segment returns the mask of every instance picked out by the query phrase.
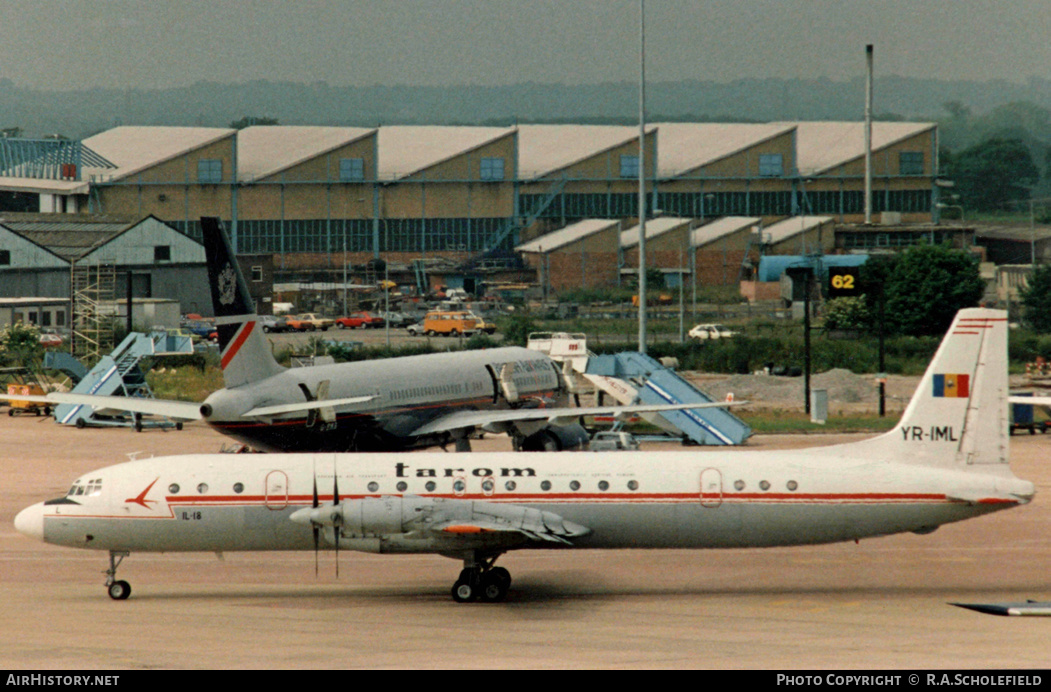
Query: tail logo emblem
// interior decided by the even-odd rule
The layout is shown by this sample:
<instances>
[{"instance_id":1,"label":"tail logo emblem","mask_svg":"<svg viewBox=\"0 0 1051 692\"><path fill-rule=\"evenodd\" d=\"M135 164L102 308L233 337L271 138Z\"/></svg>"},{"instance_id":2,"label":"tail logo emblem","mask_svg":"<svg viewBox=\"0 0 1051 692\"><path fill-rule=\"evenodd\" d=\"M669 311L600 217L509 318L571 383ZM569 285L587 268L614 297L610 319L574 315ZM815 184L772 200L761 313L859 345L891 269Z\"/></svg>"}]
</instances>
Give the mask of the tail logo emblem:
<instances>
[{"instance_id":1,"label":"tail logo emblem","mask_svg":"<svg viewBox=\"0 0 1051 692\"><path fill-rule=\"evenodd\" d=\"M236 294L236 273L228 262L218 276L218 282L219 300L224 305L229 305L234 302Z\"/></svg>"},{"instance_id":2,"label":"tail logo emblem","mask_svg":"<svg viewBox=\"0 0 1051 692\"><path fill-rule=\"evenodd\" d=\"M966 374L935 374L933 380L933 396L944 398L968 398L970 394L969 389L969 383L970 377Z\"/></svg>"}]
</instances>

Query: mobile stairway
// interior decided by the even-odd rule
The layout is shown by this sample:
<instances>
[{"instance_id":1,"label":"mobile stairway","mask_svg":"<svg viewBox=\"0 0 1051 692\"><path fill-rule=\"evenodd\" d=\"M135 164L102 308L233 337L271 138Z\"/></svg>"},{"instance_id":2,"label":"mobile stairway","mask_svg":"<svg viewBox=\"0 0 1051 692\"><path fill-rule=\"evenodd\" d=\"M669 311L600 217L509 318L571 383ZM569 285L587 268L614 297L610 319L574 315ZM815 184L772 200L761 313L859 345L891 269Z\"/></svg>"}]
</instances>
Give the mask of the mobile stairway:
<instances>
[{"instance_id":1,"label":"mobile stairway","mask_svg":"<svg viewBox=\"0 0 1051 692\"><path fill-rule=\"evenodd\" d=\"M71 393L103 396L154 397L139 363L145 358L154 356L191 354L195 351L190 337L161 331L155 331L148 334L130 333L113 352L102 357L96 365L82 377ZM113 409L97 410L88 405L61 404L55 408L55 418L57 422L82 428L89 426L99 427L106 426L134 427L140 431L145 427L182 427L170 421L143 421L140 415L117 411Z\"/></svg>"},{"instance_id":2,"label":"mobile stairway","mask_svg":"<svg viewBox=\"0 0 1051 692\"><path fill-rule=\"evenodd\" d=\"M623 405L646 404L711 403L713 399L674 372L649 356L635 352L599 356L587 351L585 334L538 333L529 335L529 348L543 352L552 359L563 364L563 374L571 393L577 395L586 389L594 388L600 400L602 393L608 394ZM722 446L743 444L752 433L749 426L724 408L705 408L666 412L659 414L643 414L644 418L674 435L700 445Z\"/></svg>"}]
</instances>

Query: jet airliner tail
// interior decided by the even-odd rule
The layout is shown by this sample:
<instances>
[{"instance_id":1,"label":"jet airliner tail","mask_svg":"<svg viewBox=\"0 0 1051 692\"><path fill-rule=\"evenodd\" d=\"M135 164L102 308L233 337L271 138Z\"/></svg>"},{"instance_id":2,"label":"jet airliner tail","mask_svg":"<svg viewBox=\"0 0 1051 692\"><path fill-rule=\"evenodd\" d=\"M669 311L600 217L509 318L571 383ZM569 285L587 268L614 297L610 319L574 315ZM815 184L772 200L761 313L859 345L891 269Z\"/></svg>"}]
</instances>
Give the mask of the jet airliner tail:
<instances>
[{"instance_id":1,"label":"jet airliner tail","mask_svg":"<svg viewBox=\"0 0 1051 692\"><path fill-rule=\"evenodd\" d=\"M214 311L217 327L225 387L232 388L277 374L285 370L274 358L270 346L259 325L254 303L251 298L246 283L219 219L212 217L202 217L201 224Z\"/></svg>"},{"instance_id":2,"label":"jet airliner tail","mask_svg":"<svg viewBox=\"0 0 1051 692\"><path fill-rule=\"evenodd\" d=\"M859 450L866 455L900 459L906 463L948 468L979 469L985 472L996 472L997 465L1007 473L1009 426L1007 400L1008 395L1007 352L1007 312L973 307L958 312L897 426L887 434L859 444Z\"/></svg>"}]
</instances>

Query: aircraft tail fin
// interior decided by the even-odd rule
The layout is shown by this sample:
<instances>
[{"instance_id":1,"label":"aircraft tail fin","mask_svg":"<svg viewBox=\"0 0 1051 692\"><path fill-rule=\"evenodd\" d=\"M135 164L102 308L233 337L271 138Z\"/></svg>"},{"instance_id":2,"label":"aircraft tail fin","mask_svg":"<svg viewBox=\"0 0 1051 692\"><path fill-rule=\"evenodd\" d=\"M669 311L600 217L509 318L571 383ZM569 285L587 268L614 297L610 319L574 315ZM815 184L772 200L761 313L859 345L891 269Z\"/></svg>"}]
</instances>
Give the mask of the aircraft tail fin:
<instances>
[{"instance_id":1,"label":"aircraft tail fin","mask_svg":"<svg viewBox=\"0 0 1051 692\"><path fill-rule=\"evenodd\" d=\"M912 464L965 469L980 468L987 473L997 467L1007 470L1009 441L1007 351L1007 312L973 307L958 312L897 426L888 433L860 444L862 450L884 458L896 458Z\"/></svg>"},{"instance_id":2,"label":"aircraft tail fin","mask_svg":"<svg viewBox=\"0 0 1051 692\"><path fill-rule=\"evenodd\" d=\"M244 278L219 219L212 217L202 217L201 224L214 311L217 328L225 387L231 388L277 374L285 369L274 359L270 346L259 325L254 303L251 298Z\"/></svg>"}]
</instances>

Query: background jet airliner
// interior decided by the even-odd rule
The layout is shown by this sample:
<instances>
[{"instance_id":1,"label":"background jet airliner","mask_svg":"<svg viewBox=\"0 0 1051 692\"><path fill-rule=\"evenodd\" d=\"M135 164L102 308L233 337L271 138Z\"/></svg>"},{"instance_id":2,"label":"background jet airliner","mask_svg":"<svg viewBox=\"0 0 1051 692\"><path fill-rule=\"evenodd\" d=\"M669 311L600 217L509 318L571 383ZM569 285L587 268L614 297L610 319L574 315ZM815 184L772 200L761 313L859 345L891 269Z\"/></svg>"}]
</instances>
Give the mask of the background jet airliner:
<instances>
[{"instance_id":1,"label":"background jet airliner","mask_svg":"<svg viewBox=\"0 0 1051 692\"><path fill-rule=\"evenodd\" d=\"M504 599L512 578L495 560L506 551L527 548L711 548L781 546L852 540L901 532L929 533L941 525L1028 503L1035 494L1034 484L1014 477L1008 465L1006 312L971 308L958 314L896 428L887 433L858 443L795 451L721 453L690 451L595 454L278 454L252 458L191 455L132 461L94 471L76 480L66 497L30 506L17 515L14 526L22 533L49 543L110 552L107 586L112 599L127 598L131 586L114 578L120 561L131 551L315 550L321 545L379 553L438 553L464 562L451 594L456 601Z\"/></svg>"},{"instance_id":2,"label":"background jet airliner","mask_svg":"<svg viewBox=\"0 0 1051 692\"><path fill-rule=\"evenodd\" d=\"M468 437L476 428L512 435L519 449L552 451L577 447L587 442L588 434L576 421L586 415L633 413L729 405L724 403L657 406L567 408L567 387L556 364L545 355L519 346L287 369L275 361L227 238L216 218L201 219L225 387L211 394L203 404L130 397L109 397L55 392L43 398L19 395L18 399L91 406L95 408L160 415L179 420L203 420L222 433L261 451L386 451L455 443L458 450L469 449Z\"/></svg>"}]
</instances>

